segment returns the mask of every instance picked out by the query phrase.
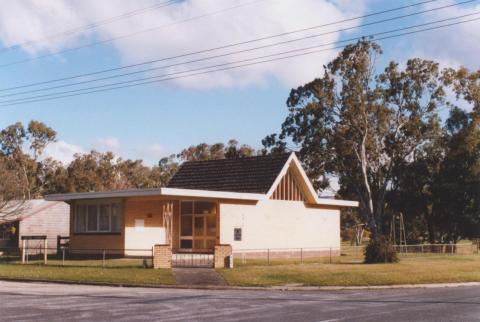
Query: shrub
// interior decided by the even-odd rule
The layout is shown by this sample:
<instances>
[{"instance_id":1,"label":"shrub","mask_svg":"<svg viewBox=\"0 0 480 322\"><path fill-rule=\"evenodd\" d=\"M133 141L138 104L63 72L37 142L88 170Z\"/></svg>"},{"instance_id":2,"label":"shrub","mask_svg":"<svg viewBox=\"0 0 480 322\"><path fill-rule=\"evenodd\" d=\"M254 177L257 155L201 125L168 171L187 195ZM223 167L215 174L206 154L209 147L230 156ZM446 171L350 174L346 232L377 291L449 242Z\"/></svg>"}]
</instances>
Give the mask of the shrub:
<instances>
[{"instance_id":1,"label":"shrub","mask_svg":"<svg viewBox=\"0 0 480 322\"><path fill-rule=\"evenodd\" d=\"M387 240L384 236L379 237L371 239L364 252L365 257L364 262L367 263L394 263L399 261L395 247L393 246L391 242Z\"/></svg>"}]
</instances>

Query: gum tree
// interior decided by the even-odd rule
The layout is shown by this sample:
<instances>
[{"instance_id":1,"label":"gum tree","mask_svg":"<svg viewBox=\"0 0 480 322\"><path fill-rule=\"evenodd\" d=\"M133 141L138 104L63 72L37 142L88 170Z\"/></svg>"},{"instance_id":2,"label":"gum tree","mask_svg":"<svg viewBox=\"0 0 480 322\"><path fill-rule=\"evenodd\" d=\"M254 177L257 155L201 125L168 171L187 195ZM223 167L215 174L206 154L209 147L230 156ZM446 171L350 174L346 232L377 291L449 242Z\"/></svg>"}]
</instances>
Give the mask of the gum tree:
<instances>
[{"instance_id":1,"label":"gum tree","mask_svg":"<svg viewBox=\"0 0 480 322\"><path fill-rule=\"evenodd\" d=\"M331 62L325 68L322 76L291 91L287 103L289 113L278 135L271 135L264 140L266 147L272 149L285 147L287 142L292 142L298 146L300 155L312 178L325 178L329 173L339 177L343 190L357 197L361 204L361 213L373 236L381 234L386 205L385 198L397 165L412 157L416 150L421 148L440 128L439 119L436 112L439 106L443 105L445 95L439 78L440 74L438 64L427 60L415 59L408 60L404 68L400 68L399 64L391 61L381 73L375 73L376 62L382 52L377 44L368 40L361 40L357 44L348 46ZM325 186L325 182L318 180L317 187Z\"/></svg>"}]
</instances>

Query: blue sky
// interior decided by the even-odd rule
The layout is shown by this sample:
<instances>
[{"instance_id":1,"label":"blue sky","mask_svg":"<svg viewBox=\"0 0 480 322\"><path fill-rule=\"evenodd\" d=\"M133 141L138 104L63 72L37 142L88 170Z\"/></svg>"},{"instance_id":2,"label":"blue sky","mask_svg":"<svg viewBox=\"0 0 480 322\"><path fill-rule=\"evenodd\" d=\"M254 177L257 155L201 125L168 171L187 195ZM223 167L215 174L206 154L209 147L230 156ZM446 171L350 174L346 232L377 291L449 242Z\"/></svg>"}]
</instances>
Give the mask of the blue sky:
<instances>
[{"instance_id":1,"label":"blue sky","mask_svg":"<svg viewBox=\"0 0 480 322\"><path fill-rule=\"evenodd\" d=\"M278 130L287 113L285 102L291 88L312 79L321 72L321 67L335 55L336 51L329 51L321 54L204 76L107 92L27 104L0 107L0 128L18 121L25 123L33 119L45 122L58 132L58 142L47 151L47 155L67 162L73 153L92 149L111 150L125 158L145 159L149 164L156 163L159 158L193 144L225 142L232 138L259 149L262 137ZM15 65L0 67L0 88L4 88L115 67L196 50L215 47L223 44L257 38L409 4L417 1L364 0L264 0L238 9L170 27L138 37ZM85 25L160 2L151 0L133 1L102 1L100 6L96 1L16 1L0 0L2 6L0 36L3 47L41 39L70 28ZM180 20L251 1L246 0L238 1L187 0L180 3L73 35L57 38L53 41L41 41L12 50L0 52L0 65L56 52L98 40L125 35L131 32ZM402 62L409 57L417 56L438 60L445 66L463 65L477 69L476 54L480 48L479 22L419 35L389 40L381 43L385 52L379 66L392 59ZM480 10L479 1L429 14L345 33L336 33L320 39L299 43L296 47L344 39L428 21L462 15ZM357 24L455 3L449 0L441 0L422 6L346 24L333 26L321 31L329 31ZM285 49L281 47L235 57L241 59ZM21 19L6 19L12 15ZM229 62L229 58L218 62Z\"/></svg>"}]
</instances>

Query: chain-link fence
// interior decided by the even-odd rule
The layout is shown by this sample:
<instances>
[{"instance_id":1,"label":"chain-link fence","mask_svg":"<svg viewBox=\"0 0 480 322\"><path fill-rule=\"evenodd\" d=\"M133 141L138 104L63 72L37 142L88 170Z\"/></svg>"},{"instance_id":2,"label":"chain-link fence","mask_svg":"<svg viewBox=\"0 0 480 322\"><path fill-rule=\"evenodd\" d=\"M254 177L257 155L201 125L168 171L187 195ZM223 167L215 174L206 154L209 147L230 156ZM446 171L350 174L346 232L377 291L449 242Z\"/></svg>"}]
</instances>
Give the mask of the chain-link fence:
<instances>
[{"instance_id":1,"label":"chain-link fence","mask_svg":"<svg viewBox=\"0 0 480 322\"><path fill-rule=\"evenodd\" d=\"M46 248L39 247L22 249L10 247L8 248L0 248L0 264L26 264L73 267L92 267L115 268L149 268L153 266L152 261L152 249L105 249L101 248L95 249Z\"/></svg>"},{"instance_id":2,"label":"chain-link fence","mask_svg":"<svg viewBox=\"0 0 480 322\"><path fill-rule=\"evenodd\" d=\"M33 264L53 266L80 267L127 268L152 268L152 249L109 249L105 248L75 249L66 247L56 248L46 248L39 246L34 247L28 247L23 250L17 247L6 247L0 248L0 264ZM253 249L233 249L234 266L259 265L277 265L318 263L325 264L348 263L363 263L365 246L343 246L339 247L301 248L275 248ZM479 244L418 244L416 245L399 245L395 246L400 258L405 259L419 257L479 255ZM194 257L188 254L171 258L179 263L186 263ZM201 258L210 266L213 254L209 257Z\"/></svg>"},{"instance_id":3,"label":"chain-link fence","mask_svg":"<svg viewBox=\"0 0 480 322\"><path fill-rule=\"evenodd\" d=\"M365 246L343 246L339 249L334 247L278 249L273 248L265 249L234 250L234 263L237 266L254 265L275 265L292 264L315 263L325 263L329 264L342 263L361 263L364 259ZM399 245L395 246L400 259L404 259L417 257L440 256L448 256L479 255L479 244L418 244L416 245Z\"/></svg>"}]
</instances>

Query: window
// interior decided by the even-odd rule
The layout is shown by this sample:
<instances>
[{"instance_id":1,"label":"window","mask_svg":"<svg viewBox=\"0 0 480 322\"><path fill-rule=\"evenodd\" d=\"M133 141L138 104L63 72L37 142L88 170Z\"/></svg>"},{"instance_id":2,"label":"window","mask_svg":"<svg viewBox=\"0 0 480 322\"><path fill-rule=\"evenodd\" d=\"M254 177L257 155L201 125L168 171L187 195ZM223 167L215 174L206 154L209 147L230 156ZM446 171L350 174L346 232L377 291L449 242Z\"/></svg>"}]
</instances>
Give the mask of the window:
<instances>
[{"instance_id":1,"label":"window","mask_svg":"<svg viewBox=\"0 0 480 322\"><path fill-rule=\"evenodd\" d=\"M195 202L194 207L195 205L195 214L215 214L216 212L216 204L211 202L205 202L197 201L199 202Z\"/></svg>"},{"instance_id":2,"label":"window","mask_svg":"<svg viewBox=\"0 0 480 322\"><path fill-rule=\"evenodd\" d=\"M200 250L209 249L213 249L216 243L217 231L217 205L215 202L199 201L182 201L180 205L180 248L185 249L196 249Z\"/></svg>"},{"instance_id":3,"label":"window","mask_svg":"<svg viewBox=\"0 0 480 322\"><path fill-rule=\"evenodd\" d=\"M183 215L181 219L181 235L184 236L192 236L193 234L192 215Z\"/></svg>"},{"instance_id":4,"label":"window","mask_svg":"<svg viewBox=\"0 0 480 322\"><path fill-rule=\"evenodd\" d=\"M98 231L98 205L88 205L87 208L87 231Z\"/></svg>"},{"instance_id":5,"label":"window","mask_svg":"<svg viewBox=\"0 0 480 322\"><path fill-rule=\"evenodd\" d=\"M111 210L111 225L112 231L116 232L120 232L121 228L121 223L120 204L116 203L112 203L110 208Z\"/></svg>"},{"instance_id":6,"label":"window","mask_svg":"<svg viewBox=\"0 0 480 322\"><path fill-rule=\"evenodd\" d=\"M121 231L121 216L120 205L118 202L108 203L97 203L79 204L76 206L75 219L75 233L116 233Z\"/></svg>"},{"instance_id":7,"label":"window","mask_svg":"<svg viewBox=\"0 0 480 322\"><path fill-rule=\"evenodd\" d=\"M102 231L109 231L110 229L110 205L106 205L102 204L103 205L99 205L99 230Z\"/></svg>"},{"instance_id":8,"label":"window","mask_svg":"<svg viewBox=\"0 0 480 322\"><path fill-rule=\"evenodd\" d=\"M86 230L86 213L87 213L86 209L86 205L77 205L76 210L75 222L76 224L76 232L85 232Z\"/></svg>"}]
</instances>

